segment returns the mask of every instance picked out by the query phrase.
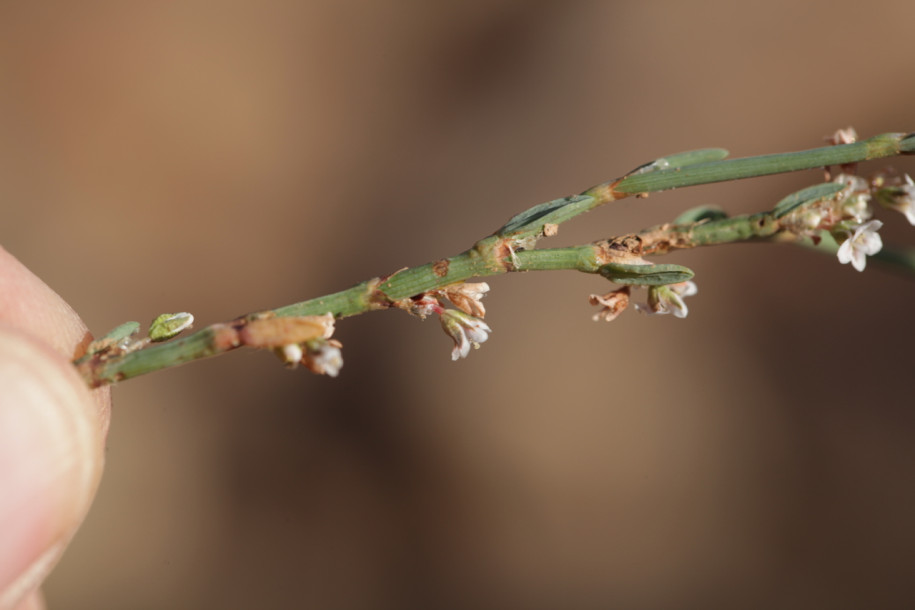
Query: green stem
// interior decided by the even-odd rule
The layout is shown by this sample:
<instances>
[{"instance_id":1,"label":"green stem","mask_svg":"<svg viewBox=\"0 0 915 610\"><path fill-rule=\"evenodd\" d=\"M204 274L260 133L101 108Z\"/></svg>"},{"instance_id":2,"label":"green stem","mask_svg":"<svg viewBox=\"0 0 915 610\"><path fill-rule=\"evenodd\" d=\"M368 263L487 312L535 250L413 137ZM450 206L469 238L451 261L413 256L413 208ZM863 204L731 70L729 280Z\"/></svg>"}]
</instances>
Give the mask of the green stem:
<instances>
[{"instance_id":1,"label":"green stem","mask_svg":"<svg viewBox=\"0 0 915 610\"><path fill-rule=\"evenodd\" d=\"M856 143L825 147L790 153L783 153L710 162L640 174L625 177L611 188L618 193L632 194L658 191L682 187L755 177L859 162L903 154L912 154L915 149L915 134L888 133L876 136ZM608 187L614 183L606 183L595 188Z\"/></svg>"},{"instance_id":2,"label":"green stem","mask_svg":"<svg viewBox=\"0 0 915 610\"><path fill-rule=\"evenodd\" d=\"M643 170L597 186L581 194L541 204L519 214L495 234L476 243L474 247L458 255L363 282L346 290L261 313L283 316L333 315L341 318L399 305L404 299L465 280L516 271L553 270L577 270L589 273L598 272L612 254L598 243L566 248L533 250L534 243L546 232L546 225L559 224L602 204L634 194L850 163L915 152L915 135L885 134L856 143L795 152L730 160L706 161L724 155L720 150L700 151L670 157L679 160L668 168ZM89 354L74 362L89 385L95 387L225 352L241 344L225 340L225 332L230 323L210 326L181 339L153 345L133 352L110 354ZM678 240L657 241L644 254L662 254L672 249L720 244L771 237L777 231L777 223L768 213L687 225L670 225L665 229L667 237L678 236ZM915 271L915 261L910 257L898 263ZM234 321L243 325L246 316ZM649 230L640 234L657 236Z\"/></svg>"}]
</instances>

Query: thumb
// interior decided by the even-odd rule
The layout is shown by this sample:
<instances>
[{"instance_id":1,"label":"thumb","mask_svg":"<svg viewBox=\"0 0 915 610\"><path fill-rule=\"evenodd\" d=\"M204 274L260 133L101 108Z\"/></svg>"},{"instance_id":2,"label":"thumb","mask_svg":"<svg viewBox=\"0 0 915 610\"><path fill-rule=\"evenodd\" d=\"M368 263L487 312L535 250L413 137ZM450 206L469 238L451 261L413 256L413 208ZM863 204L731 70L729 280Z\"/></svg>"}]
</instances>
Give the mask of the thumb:
<instances>
[{"instance_id":1,"label":"thumb","mask_svg":"<svg viewBox=\"0 0 915 610\"><path fill-rule=\"evenodd\" d=\"M86 513L99 482L103 461L104 432L98 416L98 404L67 360L39 341L0 323L0 609L12 608L37 587L54 565Z\"/></svg>"}]
</instances>

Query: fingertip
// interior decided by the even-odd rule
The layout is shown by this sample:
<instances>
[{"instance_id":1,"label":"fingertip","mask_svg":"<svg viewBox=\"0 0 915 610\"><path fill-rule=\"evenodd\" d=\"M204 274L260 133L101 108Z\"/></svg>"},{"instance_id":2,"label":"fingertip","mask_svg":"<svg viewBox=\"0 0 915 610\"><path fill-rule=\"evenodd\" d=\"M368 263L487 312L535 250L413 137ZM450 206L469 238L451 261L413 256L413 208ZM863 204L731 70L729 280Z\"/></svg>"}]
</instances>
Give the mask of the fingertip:
<instances>
[{"instance_id":1,"label":"fingertip","mask_svg":"<svg viewBox=\"0 0 915 610\"><path fill-rule=\"evenodd\" d=\"M102 468L106 413L67 360L33 337L4 325L0 325L0 490L0 530L4 539L0 545L0 608L12 607L37 587L54 564L85 515L97 488Z\"/></svg>"},{"instance_id":2,"label":"fingertip","mask_svg":"<svg viewBox=\"0 0 915 610\"><path fill-rule=\"evenodd\" d=\"M46 610L46 606L44 597L39 590L34 590L23 599L19 603L13 610Z\"/></svg>"},{"instance_id":3,"label":"fingertip","mask_svg":"<svg viewBox=\"0 0 915 610\"><path fill-rule=\"evenodd\" d=\"M10 327L22 330L41 340L59 353L71 359L78 357L92 338L83 322L68 303L10 253L0 245L0 319Z\"/></svg>"},{"instance_id":4,"label":"fingertip","mask_svg":"<svg viewBox=\"0 0 915 610\"><path fill-rule=\"evenodd\" d=\"M19 330L40 341L65 358L73 360L83 355L92 338L87 328L78 315L61 297L0 244L0 321L11 329ZM92 392L98 409L97 413L103 432L107 433L110 416L110 390L106 386Z\"/></svg>"}]
</instances>

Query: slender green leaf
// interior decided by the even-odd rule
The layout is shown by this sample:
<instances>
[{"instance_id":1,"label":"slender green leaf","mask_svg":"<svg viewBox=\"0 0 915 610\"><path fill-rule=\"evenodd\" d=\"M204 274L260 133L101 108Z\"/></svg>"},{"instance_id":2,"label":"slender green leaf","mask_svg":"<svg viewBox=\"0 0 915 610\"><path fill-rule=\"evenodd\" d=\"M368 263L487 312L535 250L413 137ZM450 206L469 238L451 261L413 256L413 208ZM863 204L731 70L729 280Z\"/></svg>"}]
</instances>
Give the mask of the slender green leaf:
<instances>
[{"instance_id":1,"label":"slender green leaf","mask_svg":"<svg viewBox=\"0 0 915 610\"><path fill-rule=\"evenodd\" d=\"M690 224L702 221L710 221L726 219L728 217L726 212L721 208L717 206L706 205L693 208L684 212L675 219L673 224L678 225Z\"/></svg>"},{"instance_id":2,"label":"slender green leaf","mask_svg":"<svg viewBox=\"0 0 915 610\"><path fill-rule=\"evenodd\" d=\"M129 337L139 332L140 324L135 321L129 321L118 326L101 337L98 341L109 341L115 343L121 340Z\"/></svg>"},{"instance_id":3,"label":"slender green leaf","mask_svg":"<svg viewBox=\"0 0 915 610\"><path fill-rule=\"evenodd\" d=\"M693 271L686 267L672 264L644 265L632 265L611 263L600 267L598 271L601 275L613 282L620 284L654 286L680 283L688 280L694 276Z\"/></svg>"},{"instance_id":4,"label":"slender green leaf","mask_svg":"<svg viewBox=\"0 0 915 610\"><path fill-rule=\"evenodd\" d=\"M845 188L845 184L832 182L828 182L803 189L787 196L777 203L773 210L774 217L778 219L782 217L801 206L825 199L834 195Z\"/></svg>"},{"instance_id":5,"label":"slender green leaf","mask_svg":"<svg viewBox=\"0 0 915 610\"><path fill-rule=\"evenodd\" d=\"M513 217L496 233L500 236L507 236L525 230L540 231L545 223L558 224L590 208L595 201L591 196L575 195L539 204Z\"/></svg>"},{"instance_id":6,"label":"slender green leaf","mask_svg":"<svg viewBox=\"0 0 915 610\"><path fill-rule=\"evenodd\" d=\"M671 154L642 165L631 171L628 175L637 174L642 174L665 169L672 169L685 167L713 161L719 161L726 158L730 153L725 149L719 148L707 148L694 150Z\"/></svg>"}]
</instances>

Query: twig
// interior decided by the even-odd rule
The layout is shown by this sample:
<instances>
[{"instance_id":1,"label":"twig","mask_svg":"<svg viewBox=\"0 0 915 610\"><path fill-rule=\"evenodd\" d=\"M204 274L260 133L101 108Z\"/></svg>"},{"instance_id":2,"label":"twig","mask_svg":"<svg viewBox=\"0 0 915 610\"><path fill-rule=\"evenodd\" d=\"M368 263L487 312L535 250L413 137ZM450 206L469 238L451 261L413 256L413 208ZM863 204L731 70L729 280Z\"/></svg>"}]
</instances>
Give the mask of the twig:
<instances>
[{"instance_id":1,"label":"twig","mask_svg":"<svg viewBox=\"0 0 915 610\"><path fill-rule=\"evenodd\" d=\"M664 298L676 305L680 293L666 289L692 278L692 272L683 266L650 264L641 257L664 254L677 249L774 238L788 234L795 239L806 234L799 226L810 221L816 202L833 201L846 186L829 183L800 192L769 212L727 219L717 212L699 213L628 236L616 237L574 247L534 250L539 239L554 234L559 225L598 206L630 196L695 185L853 163L915 152L915 134L884 134L863 141L789 153L725 160L726 150L710 149L669 156L642 166L620 178L594 187L582 193L541 204L516 215L497 231L458 255L362 282L341 292L214 324L181 339L150 344L123 338L99 340L74 364L92 388L233 350L244 345L275 350L291 365L301 361L317 372L337 372L340 346L330 338L334 320L374 310L398 308L422 317L432 313L441 315L444 329L456 340L455 357L466 354L467 332L474 342L484 341L489 329L473 325L483 315L480 295L467 297L468 289L456 288L468 279L518 271L571 270L600 274L617 283L654 286L655 311L663 314ZM813 235L821 228L850 231L839 215L831 225L816 215L819 225L806 232ZM628 288L614 300L615 316L628 302ZM464 312L451 314L440 305L447 298ZM915 271L912 256L892 260ZM285 317L299 322L280 322ZM157 342L172 335L160 335Z\"/></svg>"}]
</instances>

